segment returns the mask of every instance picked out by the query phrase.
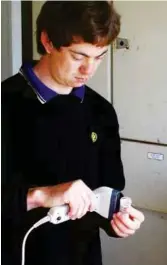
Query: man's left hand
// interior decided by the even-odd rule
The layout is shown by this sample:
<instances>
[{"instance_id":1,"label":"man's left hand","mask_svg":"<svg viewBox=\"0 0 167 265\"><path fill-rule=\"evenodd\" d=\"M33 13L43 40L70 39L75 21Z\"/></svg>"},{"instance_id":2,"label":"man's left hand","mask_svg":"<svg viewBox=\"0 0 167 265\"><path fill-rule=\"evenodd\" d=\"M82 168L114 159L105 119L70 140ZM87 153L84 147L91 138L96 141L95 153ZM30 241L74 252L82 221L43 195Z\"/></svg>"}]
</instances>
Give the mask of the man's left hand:
<instances>
[{"instance_id":1,"label":"man's left hand","mask_svg":"<svg viewBox=\"0 0 167 265\"><path fill-rule=\"evenodd\" d=\"M117 235L124 238L134 234L140 227L144 220L145 219L143 213L136 209L132 207L131 206L125 214L120 212L119 212L113 215L113 219L111 221L111 225L113 229Z\"/></svg>"}]
</instances>

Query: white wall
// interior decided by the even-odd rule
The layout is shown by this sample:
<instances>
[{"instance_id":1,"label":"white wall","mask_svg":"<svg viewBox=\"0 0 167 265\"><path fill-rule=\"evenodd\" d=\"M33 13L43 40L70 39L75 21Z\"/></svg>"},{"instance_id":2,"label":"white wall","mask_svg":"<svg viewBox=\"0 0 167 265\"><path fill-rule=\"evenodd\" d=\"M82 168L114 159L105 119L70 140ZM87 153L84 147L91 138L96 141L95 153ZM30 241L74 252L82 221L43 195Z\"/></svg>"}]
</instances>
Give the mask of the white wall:
<instances>
[{"instance_id":1,"label":"white wall","mask_svg":"<svg viewBox=\"0 0 167 265\"><path fill-rule=\"evenodd\" d=\"M10 2L1 2L1 79L3 80L7 78L12 73L11 56L11 27L9 22L10 22L8 18L9 18L11 11L11 6ZM8 32L7 30L8 28Z\"/></svg>"},{"instance_id":2,"label":"white wall","mask_svg":"<svg viewBox=\"0 0 167 265\"><path fill-rule=\"evenodd\" d=\"M130 50L123 49L115 50L113 56L114 84L113 99L119 120L121 137L144 141L167 144L167 68L166 64L167 60L167 2L155 1L116 1L115 4L122 17L122 25L120 37L129 39ZM126 142L122 141L122 157L126 174L127 184L125 192L132 196L133 202L141 207L167 212L167 147L145 144ZM153 160L148 159L148 152L163 154L165 158L161 161Z\"/></svg>"},{"instance_id":3,"label":"white wall","mask_svg":"<svg viewBox=\"0 0 167 265\"><path fill-rule=\"evenodd\" d=\"M126 178L126 184L125 193L132 198L134 205L147 209L155 210L161 212L167 212L167 151L167 147L155 146L147 144L132 143L124 141L122 143L122 158L124 163L124 167ZM160 161L155 160L147 158L147 154L150 152L160 153L164 154L164 160Z\"/></svg>"},{"instance_id":4,"label":"white wall","mask_svg":"<svg viewBox=\"0 0 167 265\"><path fill-rule=\"evenodd\" d=\"M129 39L130 46L129 50L122 49L114 52L114 99L114 103L119 115L119 119L121 124L121 136L131 138L135 137L139 139L164 143L167 143L167 115L165 115L167 108L167 69L166 65L167 59L167 36L166 32L167 26L167 2L155 1L116 1L117 10L122 14L122 24L120 36Z\"/></svg>"},{"instance_id":5,"label":"white wall","mask_svg":"<svg viewBox=\"0 0 167 265\"><path fill-rule=\"evenodd\" d=\"M1 4L1 23L2 21L1 28L1 56L2 54L1 61L1 70L2 68L1 76L1 80L3 80L16 73L17 73L20 66L22 62L22 49L21 28L21 2L19 1L2 1Z\"/></svg>"}]
</instances>

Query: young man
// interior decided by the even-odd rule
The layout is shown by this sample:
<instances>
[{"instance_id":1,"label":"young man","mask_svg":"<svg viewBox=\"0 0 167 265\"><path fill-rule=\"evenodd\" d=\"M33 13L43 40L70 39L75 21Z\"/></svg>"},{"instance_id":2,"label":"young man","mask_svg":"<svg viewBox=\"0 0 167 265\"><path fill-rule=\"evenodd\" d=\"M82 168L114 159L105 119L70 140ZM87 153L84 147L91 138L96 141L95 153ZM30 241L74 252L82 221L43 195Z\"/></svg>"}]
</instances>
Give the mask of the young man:
<instances>
[{"instance_id":1,"label":"young man","mask_svg":"<svg viewBox=\"0 0 167 265\"><path fill-rule=\"evenodd\" d=\"M70 207L69 215L71 220L58 225L48 223L33 231L28 238L26 246L26 265L98 265L102 265L99 231L99 227L103 228L110 236L121 237L126 237L135 233L144 219L143 214L131 206L129 213L129 218L124 218L118 211L109 222L93 212L93 190L104 185L120 191L124 188L125 183L120 153L120 142L117 117L112 105L84 84L93 75L112 42L118 34L120 29L120 18L113 7L113 3L108 1L61 1L48 1L43 6L37 20L37 48L42 57L38 63L24 63L18 74L2 82L2 150L3 158L2 177L2 228L2 265L21 264L21 247L24 236L28 229L37 221L46 214L50 207L67 203Z\"/></svg>"}]
</instances>

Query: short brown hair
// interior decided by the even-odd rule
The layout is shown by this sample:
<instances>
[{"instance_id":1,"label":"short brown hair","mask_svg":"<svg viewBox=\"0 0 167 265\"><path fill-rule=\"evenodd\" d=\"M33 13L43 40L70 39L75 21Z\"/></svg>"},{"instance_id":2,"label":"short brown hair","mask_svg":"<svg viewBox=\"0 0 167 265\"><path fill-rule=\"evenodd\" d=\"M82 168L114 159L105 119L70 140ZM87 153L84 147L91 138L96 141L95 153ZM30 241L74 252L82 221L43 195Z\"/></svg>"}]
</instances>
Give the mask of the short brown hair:
<instances>
[{"instance_id":1,"label":"short brown hair","mask_svg":"<svg viewBox=\"0 0 167 265\"><path fill-rule=\"evenodd\" d=\"M63 46L68 46L77 41L77 39L86 42L94 44L98 46L103 46L108 45L116 38L119 33L120 29L120 17L118 13L114 9L112 1L48 1L44 3L37 19L37 49L40 54L45 54L45 50L41 42L41 34L44 30L48 35L50 41L51 41L55 48L59 49Z\"/></svg>"}]
</instances>

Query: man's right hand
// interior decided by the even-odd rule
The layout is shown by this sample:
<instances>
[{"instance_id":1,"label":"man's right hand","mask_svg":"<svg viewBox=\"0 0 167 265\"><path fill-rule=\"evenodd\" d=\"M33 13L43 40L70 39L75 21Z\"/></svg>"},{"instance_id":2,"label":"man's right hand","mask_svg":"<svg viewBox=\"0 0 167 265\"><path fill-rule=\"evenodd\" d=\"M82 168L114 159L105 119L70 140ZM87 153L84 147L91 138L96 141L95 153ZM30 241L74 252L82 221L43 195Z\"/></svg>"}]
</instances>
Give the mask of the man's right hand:
<instances>
[{"instance_id":1,"label":"man's right hand","mask_svg":"<svg viewBox=\"0 0 167 265\"><path fill-rule=\"evenodd\" d=\"M77 181L68 182L53 186L41 187L30 189L29 188L27 199L27 210L31 210L31 209L39 207L43 207L50 208L54 206L58 206L66 204L68 204L70 209L69 214L70 218L74 220L74 219L83 217L88 211L93 211L94 205L94 201L95 196L91 189L81 180L75 180Z\"/></svg>"}]
</instances>

